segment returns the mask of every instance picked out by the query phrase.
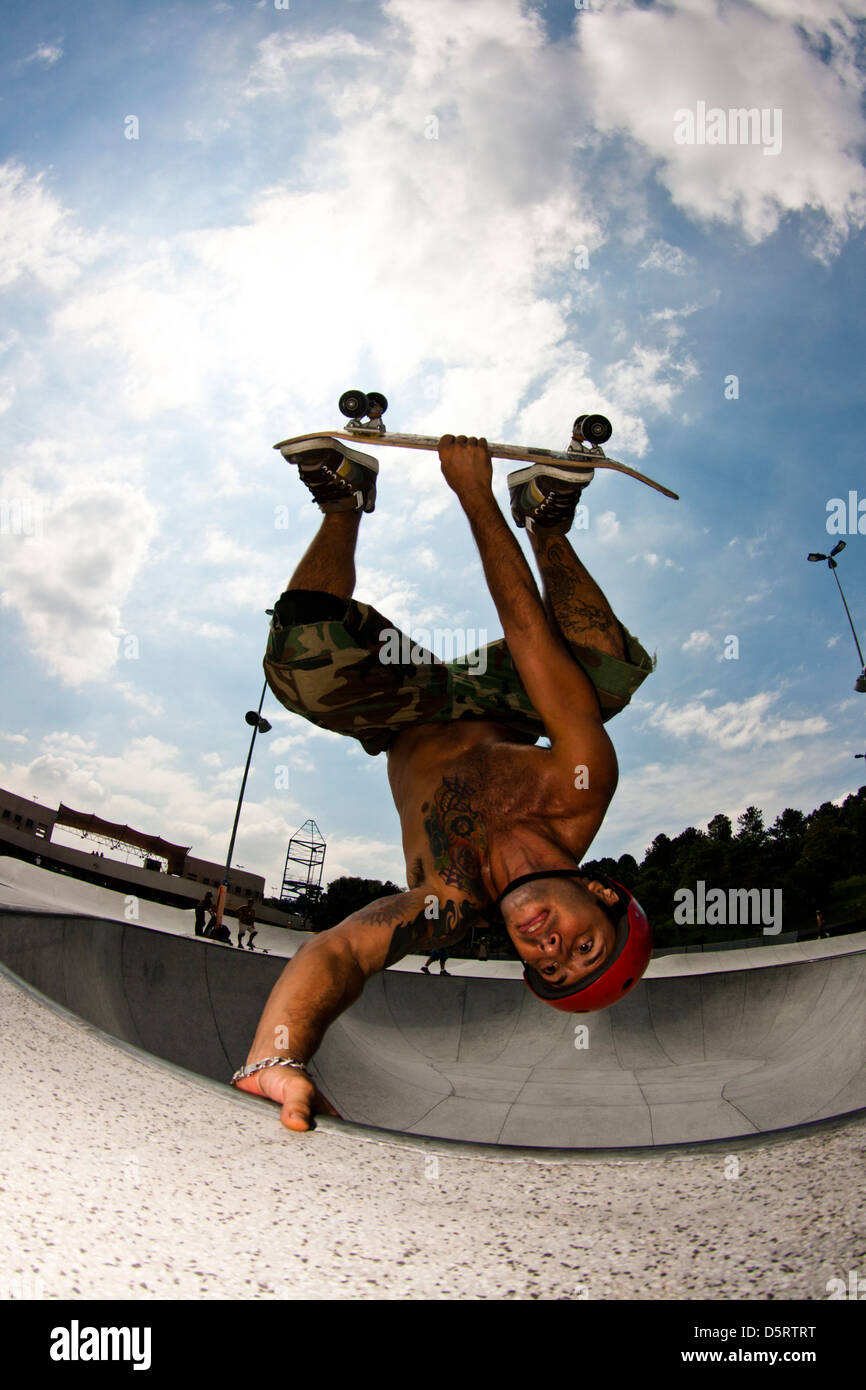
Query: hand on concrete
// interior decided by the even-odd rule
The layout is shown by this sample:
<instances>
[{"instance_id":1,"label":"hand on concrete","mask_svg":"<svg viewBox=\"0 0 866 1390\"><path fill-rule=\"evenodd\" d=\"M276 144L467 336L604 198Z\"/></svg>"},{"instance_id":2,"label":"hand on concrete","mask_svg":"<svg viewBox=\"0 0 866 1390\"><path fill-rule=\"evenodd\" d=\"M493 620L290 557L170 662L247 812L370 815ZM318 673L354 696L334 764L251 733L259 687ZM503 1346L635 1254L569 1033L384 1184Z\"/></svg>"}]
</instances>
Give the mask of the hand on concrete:
<instances>
[{"instance_id":1,"label":"hand on concrete","mask_svg":"<svg viewBox=\"0 0 866 1390\"><path fill-rule=\"evenodd\" d=\"M307 1131L312 1128L313 1115L324 1114L339 1118L338 1112L304 1073L294 1069L282 1067L269 1067L237 1083L237 1088L251 1094L262 1095L282 1105L280 1120L284 1126L296 1132Z\"/></svg>"}]
</instances>

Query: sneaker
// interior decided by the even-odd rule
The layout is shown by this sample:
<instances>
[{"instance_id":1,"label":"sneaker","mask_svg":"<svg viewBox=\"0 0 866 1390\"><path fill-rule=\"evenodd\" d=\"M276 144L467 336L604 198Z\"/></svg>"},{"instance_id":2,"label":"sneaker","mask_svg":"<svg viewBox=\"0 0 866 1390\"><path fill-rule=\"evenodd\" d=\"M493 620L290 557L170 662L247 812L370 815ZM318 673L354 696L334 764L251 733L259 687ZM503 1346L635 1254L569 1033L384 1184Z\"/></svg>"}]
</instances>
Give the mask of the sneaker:
<instances>
[{"instance_id":1,"label":"sneaker","mask_svg":"<svg viewBox=\"0 0 866 1390\"><path fill-rule=\"evenodd\" d=\"M519 527L549 535L565 534L572 526L577 505L583 490L594 478L593 468L534 464L508 475L512 514Z\"/></svg>"},{"instance_id":2,"label":"sneaker","mask_svg":"<svg viewBox=\"0 0 866 1390\"><path fill-rule=\"evenodd\" d=\"M421 973L430 974L429 968L425 965L420 968Z\"/></svg>"},{"instance_id":3,"label":"sneaker","mask_svg":"<svg viewBox=\"0 0 866 1390\"><path fill-rule=\"evenodd\" d=\"M372 512L375 506L376 481L379 465L376 459L351 448L342 442L326 437L319 437L293 444L282 451L287 461L298 466L301 479L310 490L321 511L326 512L362 510Z\"/></svg>"}]
</instances>

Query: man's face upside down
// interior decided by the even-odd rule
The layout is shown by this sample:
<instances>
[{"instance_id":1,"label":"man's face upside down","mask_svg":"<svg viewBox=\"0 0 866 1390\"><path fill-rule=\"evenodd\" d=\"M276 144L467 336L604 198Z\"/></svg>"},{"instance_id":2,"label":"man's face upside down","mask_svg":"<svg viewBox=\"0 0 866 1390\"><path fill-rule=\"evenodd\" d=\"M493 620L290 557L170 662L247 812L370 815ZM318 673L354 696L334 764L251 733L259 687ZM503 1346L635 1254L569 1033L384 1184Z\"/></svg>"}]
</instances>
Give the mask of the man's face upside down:
<instances>
[{"instance_id":1,"label":"man's face upside down","mask_svg":"<svg viewBox=\"0 0 866 1390\"><path fill-rule=\"evenodd\" d=\"M599 883L552 878L536 880L516 888L503 899L500 908L508 934L521 959L536 970L552 986L576 986L606 963L615 947L616 931L601 902L616 903L616 894Z\"/></svg>"}]
</instances>

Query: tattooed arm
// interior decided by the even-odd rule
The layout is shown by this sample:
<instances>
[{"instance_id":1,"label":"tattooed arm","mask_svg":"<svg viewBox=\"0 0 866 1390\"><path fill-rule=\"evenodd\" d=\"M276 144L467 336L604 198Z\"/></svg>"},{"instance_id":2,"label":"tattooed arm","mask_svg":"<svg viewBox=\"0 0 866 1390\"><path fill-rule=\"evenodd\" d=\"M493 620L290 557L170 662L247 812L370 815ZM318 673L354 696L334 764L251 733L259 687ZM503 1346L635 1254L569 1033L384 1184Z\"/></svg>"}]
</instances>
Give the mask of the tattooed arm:
<instances>
[{"instance_id":1,"label":"tattooed arm","mask_svg":"<svg viewBox=\"0 0 866 1390\"><path fill-rule=\"evenodd\" d=\"M373 902L304 945L289 962L269 995L246 1064L274 1056L288 1056L306 1063L315 1053L328 1026L359 997L368 978L414 951L427 953L435 947L454 944L464 936L477 913L464 898L450 897L444 900L426 885ZM273 1099L283 1105L282 1121L289 1129L306 1130L316 1109L336 1114L303 1072L281 1067L268 1068L239 1083L241 1089Z\"/></svg>"}]
</instances>

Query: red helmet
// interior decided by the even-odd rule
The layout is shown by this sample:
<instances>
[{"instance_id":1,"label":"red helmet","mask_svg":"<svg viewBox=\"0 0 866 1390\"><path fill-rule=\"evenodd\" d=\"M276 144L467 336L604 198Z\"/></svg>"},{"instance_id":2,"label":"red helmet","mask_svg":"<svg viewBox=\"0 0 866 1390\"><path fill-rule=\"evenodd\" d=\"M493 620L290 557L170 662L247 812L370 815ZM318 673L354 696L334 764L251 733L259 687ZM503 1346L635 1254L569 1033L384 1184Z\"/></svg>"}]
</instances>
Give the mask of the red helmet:
<instances>
[{"instance_id":1,"label":"red helmet","mask_svg":"<svg viewBox=\"0 0 866 1390\"><path fill-rule=\"evenodd\" d=\"M625 905L617 925L614 951L607 961L576 986L557 988L551 985L532 966L524 965L525 982L534 994L552 1007L570 1013L592 1012L606 1008L622 999L635 985L645 972L652 956L652 933L646 915L633 895L616 881L594 873L593 878L615 887ZM510 883L495 905L498 909L503 897L513 889L529 880L553 877L585 877L578 870L548 870L522 876Z\"/></svg>"}]
</instances>

